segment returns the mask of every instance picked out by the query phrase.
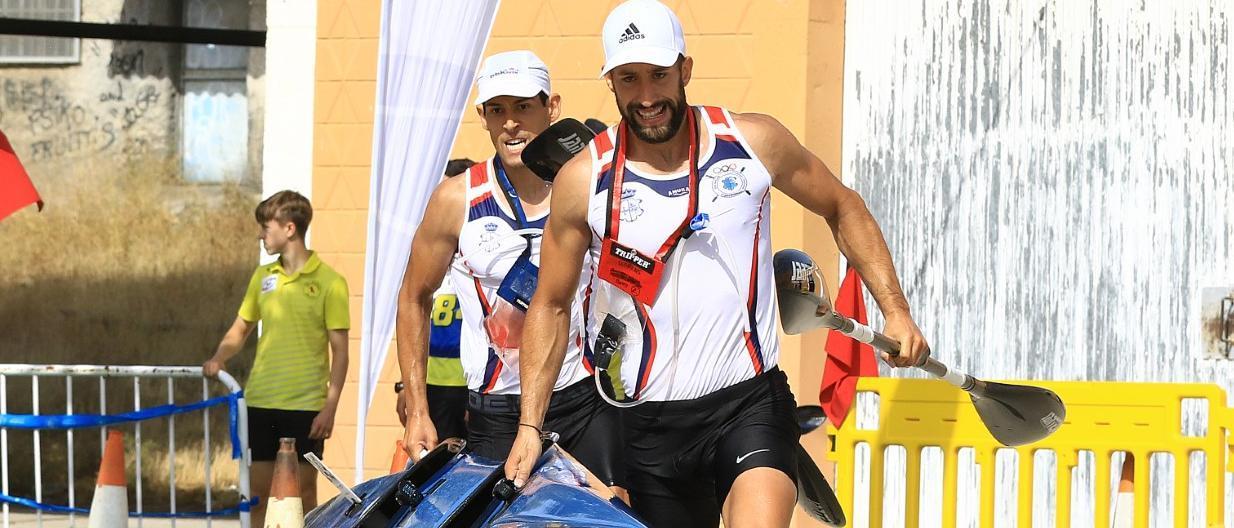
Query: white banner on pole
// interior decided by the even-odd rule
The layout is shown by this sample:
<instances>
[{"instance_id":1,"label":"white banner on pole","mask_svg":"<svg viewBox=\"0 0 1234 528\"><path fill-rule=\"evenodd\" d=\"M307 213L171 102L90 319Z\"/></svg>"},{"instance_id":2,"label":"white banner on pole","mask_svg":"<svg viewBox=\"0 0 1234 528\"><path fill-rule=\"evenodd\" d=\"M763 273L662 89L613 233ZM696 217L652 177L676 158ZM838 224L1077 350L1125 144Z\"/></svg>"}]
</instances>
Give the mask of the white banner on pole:
<instances>
[{"instance_id":1,"label":"white banner on pole","mask_svg":"<svg viewBox=\"0 0 1234 528\"><path fill-rule=\"evenodd\" d=\"M441 178L467 101L470 88L496 14L499 0L472 0L443 2L432 0L384 0L380 43L365 270L355 462L355 482L362 482L367 412L394 332L397 296L413 238L432 190Z\"/></svg>"}]
</instances>

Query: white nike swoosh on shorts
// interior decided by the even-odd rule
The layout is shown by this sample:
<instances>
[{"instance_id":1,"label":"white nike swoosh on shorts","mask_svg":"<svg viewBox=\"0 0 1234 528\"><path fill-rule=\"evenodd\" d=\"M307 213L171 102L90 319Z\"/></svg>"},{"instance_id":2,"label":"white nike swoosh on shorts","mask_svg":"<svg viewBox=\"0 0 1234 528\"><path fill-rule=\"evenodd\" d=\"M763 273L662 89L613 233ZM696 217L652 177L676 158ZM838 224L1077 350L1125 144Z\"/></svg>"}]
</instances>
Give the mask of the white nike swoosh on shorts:
<instances>
[{"instance_id":1,"label":"white nike swoosh on shorts","mask_svg":"<svg viewBox=\"0 0 1234 528\"><path fill-rule=\"evenodd\" d=\"M762 452L769 452L771 449L761 449L752 451L743 455L736 457L736 463L739 464L744 460L750 456Z\"/></svg>"}]
</instances>

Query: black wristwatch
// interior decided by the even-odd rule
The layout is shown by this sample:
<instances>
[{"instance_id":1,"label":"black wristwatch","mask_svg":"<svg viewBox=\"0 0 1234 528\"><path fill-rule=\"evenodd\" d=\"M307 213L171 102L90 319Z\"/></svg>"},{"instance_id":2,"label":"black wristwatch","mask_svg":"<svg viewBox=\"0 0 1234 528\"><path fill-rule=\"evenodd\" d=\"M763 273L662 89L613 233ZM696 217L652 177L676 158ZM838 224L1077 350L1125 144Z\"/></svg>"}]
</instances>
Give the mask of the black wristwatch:
<instances>
[{"instance_id":1,"label":"black wristwatch","mask_svg":"<svg viewBox=\"0 0 1234 528\"><path fill-rule=\"evenodd\" d=\"M402 381L399 381L394 384L394 392L399 393L404 389L404 385Z\"/></svg>"}]
</instances>

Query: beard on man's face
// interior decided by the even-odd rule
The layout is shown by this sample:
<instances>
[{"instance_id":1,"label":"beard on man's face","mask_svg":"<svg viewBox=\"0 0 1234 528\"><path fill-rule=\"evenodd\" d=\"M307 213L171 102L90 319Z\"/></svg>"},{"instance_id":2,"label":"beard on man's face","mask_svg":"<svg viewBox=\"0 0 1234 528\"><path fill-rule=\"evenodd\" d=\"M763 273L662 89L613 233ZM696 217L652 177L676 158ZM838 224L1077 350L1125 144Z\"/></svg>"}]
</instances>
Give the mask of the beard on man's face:
<instances>
[{"instance_id":1,"label":"beard on man's face","mask_svg":"<svg viewBox=\"0 0 1234 528\"><path fill-rule=\"evenodd\" d=\"M639 139L648 143L656 144L665 142L674 137L684 122L685 112L689 107L686 101L684 85L680 85L676 100L666 99L659 101L653 106L662 104L670 114L670 119L667 124L658 126L645 126L639 123L637 112L643 106L635 101L623 106L618 104L619 111L631 130Z\"/></svg>"}]
</instances>

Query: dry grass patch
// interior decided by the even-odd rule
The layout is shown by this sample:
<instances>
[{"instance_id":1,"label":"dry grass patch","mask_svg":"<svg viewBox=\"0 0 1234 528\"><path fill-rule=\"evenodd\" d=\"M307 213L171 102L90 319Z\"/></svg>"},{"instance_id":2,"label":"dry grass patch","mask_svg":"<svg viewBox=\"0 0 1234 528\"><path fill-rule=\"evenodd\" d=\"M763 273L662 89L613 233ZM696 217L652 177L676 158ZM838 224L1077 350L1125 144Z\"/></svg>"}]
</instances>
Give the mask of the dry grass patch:
<instances>
[{"instance_id":1,"label":"dry grass patch","mask_svg":"<svg viewBox=\"0 0 1234 528\"><path fill-rule=\"evenodd\" d=\"M0 363L198 365L208 357L233 318L259 251L252 211L259 198L256 190L234 185L198 186L176 181L177 162L153 159L128 162L99 160L57 167L43 166L31 174L48 206L41 213L25 208L0 224ZM201 509L206 475L197 462L207 448L218 455L210 477L217 490L234 487L236 466L230 458L225 411L216 407L211 414L211 446L201 446L202 421L199 414L176 418L177 452L173 462L166 450L166 420L155 420L143 426L143 480L151 486L142 493L150 511L159 511L155 504L167 505L167 476L173 463L176 469L179 509ZM65 504L68 490L64 432L41 434L44 501ZM117 412L133 409L132 382L108 382L108 409L99 407L97 381L79 381L74 384L74 410L80 413ZM9 450L11 494L33 498L33 441L29 432L10 432ZM75 433L76 502L88 501L98 463L98 431L86 430ZM63 413L66 405L63 380L43 379L38 397L42 413ZM28 379L9 378L7 394L10 412L31 412L31 390ZM167 403L165 380L142 386L143 407ZM201 383L176 381L175 400L180 404L201 400ZM251 348L232 365L238 378L244 380L252 354Z\"/></svg>"}]
</instances>

